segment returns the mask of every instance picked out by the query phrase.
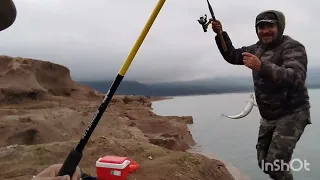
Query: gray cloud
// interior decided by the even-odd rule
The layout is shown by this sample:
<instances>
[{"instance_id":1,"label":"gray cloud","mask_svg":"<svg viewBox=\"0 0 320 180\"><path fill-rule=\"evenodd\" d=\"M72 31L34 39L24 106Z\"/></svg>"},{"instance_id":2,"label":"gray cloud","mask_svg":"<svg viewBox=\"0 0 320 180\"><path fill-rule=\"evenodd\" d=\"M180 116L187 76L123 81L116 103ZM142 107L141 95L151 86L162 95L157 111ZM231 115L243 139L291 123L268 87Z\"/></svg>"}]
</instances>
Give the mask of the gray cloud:
<instances>
[{"instance_id":1,"label":"gray cloud","mask_svg":"<svg viewBox=\"0 0 320 180\"><path fill-rule=\"evenodd\" d=\"M158 0L125 0L121 1L109 0L97 0L90 2L86 0L15 0L18 12L18 16L14 25L8 29L0 33L0 53L5 55L26 57L47 60L67 66L71 71L72 77L77 80L84 79L111 79L115 77L134 44ZM229 75L251 75L250 69L240 66L232 66L223 60L214 41L214 33L209 29L208 33L203 32L201 27L196 20L205 13L209 15L209 11L205 0L167 0L140 49L126 75L125 79L134 79L144 81L157 81L180 80ZM306 46L309 57L309 67L319 66L316 44L320 39L317 34L320 30L316 17L320 15L316 8L320 6L320 1L281 0L258 1L248 0L239 1L229 0L211 0L216 17L222 21L224 29L228 32L231 37L235 47L256 43L257 39L254 28L254 18L260 12L267 9L276 9L285 13L287 22L285 33L300 41Z\"/></svg>"}]
</instances>

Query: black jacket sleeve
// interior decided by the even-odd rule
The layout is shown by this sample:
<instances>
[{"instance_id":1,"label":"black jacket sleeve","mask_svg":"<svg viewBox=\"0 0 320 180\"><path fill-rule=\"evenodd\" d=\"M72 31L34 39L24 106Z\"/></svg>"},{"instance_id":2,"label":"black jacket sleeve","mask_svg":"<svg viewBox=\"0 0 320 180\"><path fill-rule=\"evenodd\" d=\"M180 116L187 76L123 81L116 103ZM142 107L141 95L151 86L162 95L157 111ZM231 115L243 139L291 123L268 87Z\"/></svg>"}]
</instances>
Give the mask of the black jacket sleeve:
<instances>
[{"instance_id":1,"label":"black jacket sleeve","mask_svg":"<svg viewBox=\"0 0 320 180\"><path fill-rule=\"evenodd\" d=\"M244 46L240 48L235 48L232 44L232 42L230 38L227 33L228 32L223 31L222 36L223 34L223 38L226 44L227 50L227 52L224 52L219 38L217 34L215 37L215 40L219 50L224 59L229 63L235 65L243 65L243 61L242 54L244 52L248 52L254 54L254 49L255 51L256 44L255 44L248 46Z\"/></svg>"}]
</instances>

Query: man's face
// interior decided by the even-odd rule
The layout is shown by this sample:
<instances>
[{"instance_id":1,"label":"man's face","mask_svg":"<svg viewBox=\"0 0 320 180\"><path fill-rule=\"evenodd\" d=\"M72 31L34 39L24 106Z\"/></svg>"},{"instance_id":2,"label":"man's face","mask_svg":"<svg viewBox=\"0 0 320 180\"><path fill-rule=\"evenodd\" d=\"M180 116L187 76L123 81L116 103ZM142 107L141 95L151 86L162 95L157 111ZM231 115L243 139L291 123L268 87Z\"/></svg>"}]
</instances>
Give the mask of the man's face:
<instances>
[{"instance_id":1,"label":"man's face","mask_svg":"<svg viewBox=\"0 0 320 180\"><path fill-rule=\"evenodd\" d=\"M276 23L260 23L257 27L258 32L258 36L262 43L264 44L268 44L272 42L277 38L278 34L278 28Z\"/></svg>"}]
</instances>

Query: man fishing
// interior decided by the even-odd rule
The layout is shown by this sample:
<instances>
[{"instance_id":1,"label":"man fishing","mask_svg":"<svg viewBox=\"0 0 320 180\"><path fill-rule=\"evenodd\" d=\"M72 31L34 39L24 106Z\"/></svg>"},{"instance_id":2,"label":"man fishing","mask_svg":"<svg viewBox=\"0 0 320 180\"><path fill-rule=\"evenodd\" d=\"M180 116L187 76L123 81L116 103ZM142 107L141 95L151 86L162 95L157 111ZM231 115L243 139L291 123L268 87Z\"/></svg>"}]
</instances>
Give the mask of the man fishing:
<instances>
[{"instance_id":1,"label":"man fishing","mask_svg":"<svg viewBox=\"0 0 320 180\"><path fill-rule=\"evenodd\" d=\"M234 48L230 39L226 31L223 31L222 26L220 21L212 22L212 28L215 33L222 33L224 39L227 47L227 52L223 51L220 40L217 35L215 39L217 46L224 59L229 63L235 65L244 65L252 70L254 89L257 103L261 117L258 138L256 146L258 163L260 168L274 180L293 180L289 166L293 152L306 126L311 123L310 116L310 108L308 91L305 84L308 60L305 48L300 42L284 34L285 24L285 17L283 13L275 10L270 10L259 13L255 20L255 27L258 38L258 42L248 46L244 46L240 48Z\"/></svg>"}]
</instances>

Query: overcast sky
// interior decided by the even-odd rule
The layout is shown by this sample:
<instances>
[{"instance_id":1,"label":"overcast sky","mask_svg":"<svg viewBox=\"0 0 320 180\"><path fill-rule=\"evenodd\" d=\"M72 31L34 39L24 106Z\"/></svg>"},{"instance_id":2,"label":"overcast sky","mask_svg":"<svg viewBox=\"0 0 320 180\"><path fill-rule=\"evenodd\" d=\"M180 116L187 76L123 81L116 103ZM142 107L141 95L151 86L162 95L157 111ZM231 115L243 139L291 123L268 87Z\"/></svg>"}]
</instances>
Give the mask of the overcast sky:
<instances>
[{"instance_id":1,"label":"overcast sky","mask_svg":"<svg viewBox=\"0 0 320 180\"><path fill-rule=\"evenodd\" d=\"M8 29L0 33L0 54L32 58L51 61L66 66L70 69L72 77L76 80L99 79L114 79L142 30L158 0L96 0L92 1L84 0L14 0L17 7L18 14L15 24ZM126 80L133 79L143 81L154 81L183 80L230 75L251 75L250 69L242 66L234 66L224 61L218 50L214 41L214 32L210 29L205 34L197 20L203 13L210 14L205 0L167 0L147 36L125 77ZM320 13L317 9L320 5L320 1L312 0L305 1L297 0L270 0L266 1L246 0L237 1L233 0L210 0L217 19L221 20L224 28L230 35L235 47L256 43L257 39L254 28L255 17L260 12L267 9L274 9L282 11L286 17L286 28L285 33L302 42L306 47L309 58L309 67L318 66L320 62L316 47L320 41L318 19Z\"/></svg>"}]
</instances>

